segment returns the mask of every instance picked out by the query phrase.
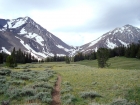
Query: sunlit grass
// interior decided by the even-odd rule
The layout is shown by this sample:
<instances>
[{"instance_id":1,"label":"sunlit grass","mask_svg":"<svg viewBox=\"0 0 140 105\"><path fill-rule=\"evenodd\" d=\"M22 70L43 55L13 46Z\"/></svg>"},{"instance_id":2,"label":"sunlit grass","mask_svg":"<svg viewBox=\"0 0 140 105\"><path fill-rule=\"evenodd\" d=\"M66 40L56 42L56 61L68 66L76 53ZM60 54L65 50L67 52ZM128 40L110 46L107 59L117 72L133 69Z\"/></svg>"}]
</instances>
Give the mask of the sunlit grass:
<instances>
[{"instance_id":1,"label":"sunlit grass","mask_svg":"<svg viewBox=\"0 0 140 105\"><path fill-rule=\"evenodd\" d=\"M105 104L106 103L111 103L114 99L121 98L125 98L125 95L129 89L140 86L140 71L136 70L131 70L113 69L100 69L82 65L74 64L70 64L68 65L64 64L62 65L61 63L61 66L54 66L54 70L62 75L63 81L69 81L71 84L73 88L73 89L72 93L77 97L79 97L79 93L85 91L95 91L101 95L103 97L101 98L96 98L95 101L99 103ZM84 103L84 100L83 101Z\"/></svg>"},{"instance_id":2,"label":"sunlit grass","mask_svg":"<svg viewBox=\"0 0 140 105\"><path fill-rule=\"evenodd\" d=\"M108 61L108 63L110 63L111 64L109 68L107 69L118 69L133 70L140 70L140 60L135 58L131 58L121 57L112 57L114 58L110 58ZM74 64L80 64L89 66L93 67L97 67L98 69L98 65L97 60L83 60L85 61L74 62Z\"/></svg>"}]
</instances>

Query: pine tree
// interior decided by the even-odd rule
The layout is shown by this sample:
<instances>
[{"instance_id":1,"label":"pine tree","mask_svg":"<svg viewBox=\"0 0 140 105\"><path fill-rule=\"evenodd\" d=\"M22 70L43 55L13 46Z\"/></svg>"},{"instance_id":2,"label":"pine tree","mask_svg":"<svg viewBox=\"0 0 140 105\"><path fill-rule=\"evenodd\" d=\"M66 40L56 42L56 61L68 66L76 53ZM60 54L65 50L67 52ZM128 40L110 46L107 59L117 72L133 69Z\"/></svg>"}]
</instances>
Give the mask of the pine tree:
<instances>
[{"instance_id":1,"label":"pine tree","mask_svg":"<svg viewBox=\"0 0 140 105\"><path fill-rule=\"evenodd\" d=\"M90 53L90 58L88 59L92 60L95 60L96 59L96 55L95 51Z\"/></svg>"},{"instance_id":2,"label":"pine tree","mask_svg":"<svg viewBox=\"0 0 140 105\"><path fill-rule=\"evenodd\" d=\"M6 60L6 65L9 67L15 67L15 64L14 59L12 55L9 55Z\"/></svg>"},{"instance_id":3,"label":"pine tree","mask_svg":"<svg viewBox=\"0 0 140 105\"><path fill-rule=\"evenodd\" d=\"M136 51L137 53L136 48L136 44L132 43L130 46L130 56L131 58L135 58L136 56Z\"/></svg>"},{"instance_id":4,"label":"pine tree","mask_svg":"<svg viewBox=\"0 0 140 105\"><path fill-rule=\"evenodd\" d=\"M4 63L3 62L3 55L4 54L0 53L0 64Z\"/></svg>"},{"instance_id":5,"label":"pine tree","mask_svg":"<svg viewBox=\"0 0 140 105\"><path fill-rule=\"evenodd\" d=\"M10 60L13 59L12 63L14 64L13 67L16 67L17 66L16 53L15 48L14 46L12 53L11 54L11 58L9 57ZM6 60L7 60L7 59L6 58ZM11 63L11 62L10 61L10 63Z\"/></svg>"},{"instance_id":6,"label":"pine tree","mask_svg":"<svg viewBox=\"0 0 140 105\"><path fill-rule=\"evenodd\" d=\"M137 56L138 59L140 59L140 47L139 49L136 56Z\"/></svg>"},{"instance_id":7,"label":"pine tree","mask_svg":"<svg viewBox=\"0 0 140 105\"><path fill-rule=\"evenodd\" d=\"M31 54L30 52L28 58L29 56L29 63L31 63Z\"/></svg>"},{"instance_id":8,"label":"pine tree","mask_svg":"<svg viewBox=\"0 0 140 105\"><path fill-rule=\"evenodd\" d=\"M99 48L97 52L97 53L98 66L101 68L108 67L109 65L107 62L107 61L109 58L109 53L108 49L104 48Z\"/></svg>"},{"instance_id":9,"label":"pine tree","mask_svg":"<svg viewBox=\"0 0 140 105\"><path fill-rule=\"evenodd\" d=\"M66 64L70 64L70 60L68 56L66 56L65 59Z\"/></svg>"}]
</instances>

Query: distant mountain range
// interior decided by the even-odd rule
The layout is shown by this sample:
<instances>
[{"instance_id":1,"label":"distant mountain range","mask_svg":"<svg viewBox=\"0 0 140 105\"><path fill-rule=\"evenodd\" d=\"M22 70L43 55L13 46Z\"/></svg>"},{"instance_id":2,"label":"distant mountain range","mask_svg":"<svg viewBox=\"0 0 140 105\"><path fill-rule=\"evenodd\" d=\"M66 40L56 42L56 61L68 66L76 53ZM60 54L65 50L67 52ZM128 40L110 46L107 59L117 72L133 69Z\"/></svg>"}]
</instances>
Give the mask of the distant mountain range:
<instances>
[{"instance_id":1,"label":"distant mountain range","mask_svg":"<svg viewBox=\"0 0 140 105\"><path fill-rule=\"evenodd\" d=\"M33 20L29 17L21 17L19 18L10 20L8 19L0 19L0 51L3 51L9 54L10 54L10 50L11 52L14 46L18 51L19 47L22 51L29 52L35 57L38 58L45 58L49 56L55 56L53 55L62 56L68 55L71 56L76 54L76 52L81 52L86 53L90 52L94 50L97 51L98 48L102 47L109 48L113 48L122 45L126 46L130 44L131 43L138 43L138 42L140 39L140 29L136 27L134 27L130 25L126 25L120 28L115 28L115 29L104 34L102 36L95 40L84 45L78 47L74 47L70 46L54 35L48 31L38 24Z\"/></svg>"}]
</instances>

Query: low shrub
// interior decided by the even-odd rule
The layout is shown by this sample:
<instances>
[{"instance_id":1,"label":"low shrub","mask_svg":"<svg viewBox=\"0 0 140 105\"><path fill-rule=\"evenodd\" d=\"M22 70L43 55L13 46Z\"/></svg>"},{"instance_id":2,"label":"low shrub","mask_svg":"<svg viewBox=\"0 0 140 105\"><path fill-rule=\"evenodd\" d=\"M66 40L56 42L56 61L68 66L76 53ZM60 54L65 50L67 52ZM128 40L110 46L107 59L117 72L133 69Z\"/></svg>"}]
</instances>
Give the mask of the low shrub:
<instances>
[{"instance_id":1,"label":"low shrub","mask_svg":"<svg viewBox=\"0 0 140 105\"><path fill-rule=\"evenodd\" d=\"M80 97L85 99L88 98L95 99L93 98L99 97L103 97L96 92L92 91L90 92L82 92L80 93Z\"/></svg>"},{"instance_id":2,"label":"low shrub","mask_svg":"<svg viewBox=\"0 0 140 105\"><path fill-rule=\"evenodd\" d=\"M35 90L31 88L24 88L26 89L22 89L21 93L20 91L20 96L24 97L27 96L34 96L35 94Z\"/></svg>"},{"instance_id":3,"label":"low shrub","mask_svg":"<svg viewBox=\"0 0 140 105\"><path fill-rule=\"evenodd\" d=\"M6 69L2 69L4 70L0 70L0 75L10 75L11 71L12 70Z\"/></svg>"},{"instance_id":4,"label":"low shrub","mask_svg":"<svg viewBox=\"0 0 140 105\"><path fill-rule=\"evenodd\" d=\"M10 101L8 100L5 101L4 99L1 103L1 105L10 105Z\"/></svg>"},{"instance_id":5,"label":"low shrub","mask_svg":"<svg viewBox=\"0 0 140 105\"><path fill-rule=\"evenodd\" d=\"M2 84L6 82L6 81L5 77L4 79L0 79L0 84Z\"/></svg>"},{"instance_id":6,"label":"low shrub","mask_svg":"<svg viewBox=\"0 0 140 105\"><path fill-rule=\"evenodd\" d=\"M16 99L17 101L20 97L20 92L23 90L16 88L14 89L7 89L6 96L7 96L11 99Z\"/></svg>"},{"instance_id":7,"label":"low shrub","mask_svg":"<svg viewBox=\"0 0 140 105\"><path fill-rule=\"evenodd\" d=\"M33 87L34 89L38 87L46 88L51 89L53 89L53 86L49 84L47 83L49 82L40 82L42 83L37 83L33 85Z\"/></svg>"},{"instance_id":8,"label":"low shrub","mask_svg":"<svg viewBox=\"0 0 140 105\"><path fill-rule=\"evenodd\" d=\"M28 72L22 71L20 72L12 72L11 75L12 78L20 79L25 80L30 80L35 78L36 74L36 73L32 71L33 72Z\"/></svg>"},{"instance_id":9,"label":"low shrub","mask_svg":"<svg viewBox=\"0 0 140 105\"><path fill-rule=\"evenodd\" d=\"M32 70L26 69L24 70L22 71L24 72L30 72Z\"/></svg>"},{"instance_id":10,"label":"low shrub","mask_svg":"<svg viewBox=\"0 0 140 105\"><path fill-rule=\"evenodd\" d=\"M0 94L4 94L7 90L9 88L9 84L7 83L3 83L5 84L0 84Z\"/></svg>"},{"instance_id":11,"label":"low shrub","mask_svg":"<svg viewBox=\"0 0 140 105\"><path fill-rule=\"evenodd\" d=\"M111 104L112 105L135 105L137 104L133 102L129 102L125 99L118 99L114 100Z\"/></svg>"},{"instance_id":12,"label":"low shrub","mask_svg":"<svg viewBox=\"0 0 140 105\"><path fill-rule=\"evenodd\" d=\"M35 97L43 102L51 103L50 102L52 101L51 97L51 93L49 92L39 92L39 93L35 95Z\"/></svg>"},{"instance_id":13,"label":"low shrub","mask_svg":"<svg viewBox=\"0 0 140 105\"><path fill-rule=\"evenodd\" d=\"M69 105L74 104L77 100L74 96L69 93L70 94L66 94L63 96L61 98L64 104Z\"/></svg>"},{"instance_id":14,"label":"low shrub","mask_svg":"<svg viewBox=\"0 0 140 105\"><path fill-rule=\"evenodd\" d=\"M22 97L33 96L35 95L35 91L33 89L29 88L21 89L17 88L11 89L9 88L6 93L6 96L10 97L10 99L17 99L18 100L22 98Z\"/></svg>"},{"instance_id":15,"label":"low shrub","mask_svg":"<svg viewBox=\"0 0 140 105\"><path fill-rule=\"evenodd\" d=\"M6 76L0 75L0 79L4 79L5 77Z\"/></svg>"},{"instance_id":16,"label":"low shrub","mask_svg":"<svg viewBox=\"0 0 140 105\"><path fill-rule=\"evenodd\" d=\"M11 84L14 85L26 85L25 81L21 80L13 80L8 82Z\"/></svg>"},{"instance_id":17,"label":"low shrub","mask_svg":"<svg viewBox=\"0 0 140 105\"><path fill-rule=\"evenodd\" d=\"M15 72L12 72L8 70L0 70L0 95L2 95L6 97L10 100L12 101L13 100L19 101L24 100L28 101L32 103L33 102L40 101L38 102L50 104L52 102L52 98L51 94L54 86L56 77L54 77L55 72L51 70L38 71L34 71L27 69L24 70ZM6 75L10 75L10 77L8 76ZM52 78L53 77L55 78Z\"/></svg>"},{"instance_id":18,"label":"low shrub","mask_svg":"<svg viewBox=\"0 0 140 105\"><path fill-rule=\"evenodd\" d=\"M63 88L65 89L61 90L61 94L67 93L73 90L73 89L71 85L68 81L66 81L61 84L65 87Z\"/></svg>"}]
</instances>

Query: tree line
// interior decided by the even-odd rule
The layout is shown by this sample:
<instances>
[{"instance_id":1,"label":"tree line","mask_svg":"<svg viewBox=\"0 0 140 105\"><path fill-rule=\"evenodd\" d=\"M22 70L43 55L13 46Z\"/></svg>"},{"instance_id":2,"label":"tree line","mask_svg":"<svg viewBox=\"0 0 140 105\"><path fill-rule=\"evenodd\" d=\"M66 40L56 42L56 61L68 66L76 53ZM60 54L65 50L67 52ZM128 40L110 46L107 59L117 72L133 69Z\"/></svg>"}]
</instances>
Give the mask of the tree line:
<instances>
[{"instance_id":1,"label":"tree line","mask_svg":"<svg viewBox=\"0 0 140 105\"><path fill-rule=\"evenodd\" d=\"M11 53L11 55L8 55L2 52L1 54L0 52L0 63L6 62L6 65L9 67L16 67L17 65L17 63L26 64L24 63L38 62L38 60L33 56L31 56L31 53L26 53L21 51L21 49L20 49L16 51L14 47Z\"/></svg>"},{"instance_id":2,"label":"tree line","mask_svg":"<svg viewBox=\"0 0 140 105\"><path fill-rule=\"evenodd\" d=\"M126 47L122 45L118 47L113 48L115 49L100 48L96 51L98 52L92 51L90 53L86 54L84 54L80 52L76 54L73 58L71 58L67 56L58 56L56 55L52 57L47 57L44 61L43 58L41 62L58 62L65 61L66 63L70 63L70 61L74 61L75 62L83 60L96 60L97 58L98 62L98 65L100 65L100 67L108 66L110 65L105 62L109 59L107 58L109 58L117 56L123 56L129 58L136 58L140 59L140 43L133 43L131 44ZM25 63L38 62L38 60L32 56L31 57L31 53L26 53L21 51L21 49L20 49L16 51L14 47L13 50L11 53L11 55L8 55L2 52L0 54L0 63L6 62L7 66L14 67L18 64L16 63L23 63L23 64Z\"/></svg>"},{"instance_id":3,"label":"tree line","mask_svg":"<svg viewBox=\"0 0 140 105\"><path fill-rule=\"evenodd\" d=\"M70 62L70 57L68 56L58 56L56 55L52 57L48 57L43 61L46 62L60 62L65 61L68 65Z\"/></svg>"},{"instance_id":4,"label":"tree line","mask_svg":"<svg viewBox=\"0 0 140 105\"><path fill-rule=\"evenodd\" d=\"M136 58L140 59L140 43L137 44L133 43L131 44L126 47L122 45L118 47L113 48L115 49L109 49L105 48L103 48L108 50L108 52L109 58L117 56L123 56L129 58ZM100 47L97 51L97 52L93 51L89 52L91 53L86 54L80 53L82 52L77 53L74 57L74 62L84 60L93 60L97 59L97 55L98 50L100 50Z\"/></svg>"},{"instance_id":5,"label":"tree line","mask_svg":"<svg viewBox=\"0 0 140 105\"><path fill-rule=\"evenodd\" d=\"M7 59L8 54L7 54L2 51L1 53L0 51L0 64L3 64L1 63L6 62L6 57Z\"/></svg>"},{"instance_id":6,"label":"tree line","mask_svg":"<svg viewBox=\"0 0 140 105\"><path fill-rule=\"evenodd\" d=\"M98 61L98 66L102 68L106 66L107 66L111 65L106 63L109 58L117 56L123 56L129 58L135 58L140 59L140 43L133 43L131 44L126 47L122 45L118 47L113 48L115 49L100 48L96 51L98 52L92 51L90 53L86 54L80 53L82 52L77 53L74 57L74 62L80 61L83 60L93 60L97 59Z\"/></svg>"},{"instance_id":7,"label":"tree line","mask_svg":"<svg viewBox=\"0 0 140 105\"><path fill-rule=\"evenodd\" d=\"M59 56L55 55L51 57L47 57L45 60L45 62L58 62L65 61L65 56Z\"/></svg>"}]
</instances>

